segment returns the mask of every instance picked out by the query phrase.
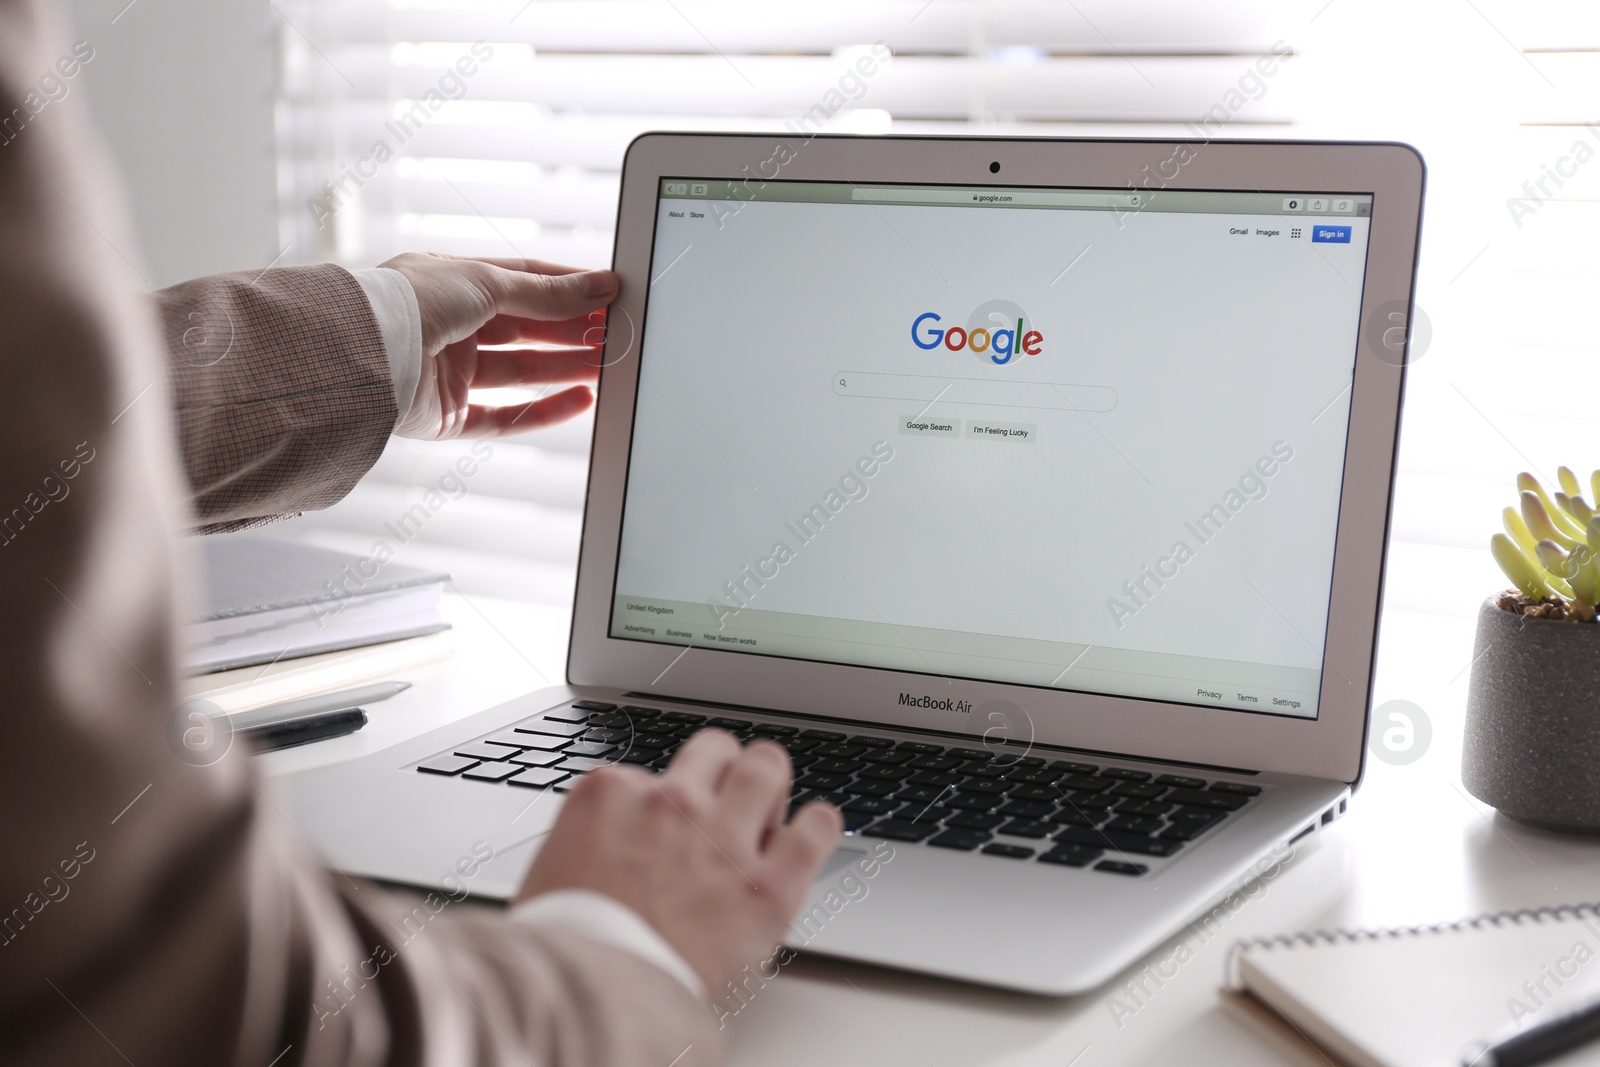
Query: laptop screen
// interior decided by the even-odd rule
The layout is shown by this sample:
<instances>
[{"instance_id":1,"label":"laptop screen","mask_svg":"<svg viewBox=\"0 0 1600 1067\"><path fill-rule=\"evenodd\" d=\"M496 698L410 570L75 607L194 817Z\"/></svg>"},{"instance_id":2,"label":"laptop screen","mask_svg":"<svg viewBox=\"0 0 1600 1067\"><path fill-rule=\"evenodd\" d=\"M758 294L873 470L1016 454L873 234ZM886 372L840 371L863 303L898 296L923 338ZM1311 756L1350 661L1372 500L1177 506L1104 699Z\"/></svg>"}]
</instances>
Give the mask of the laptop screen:
<instances>
[{"instance_id":1,"label":"laptop screen","mask_svg":"<svg viewBox=\"0 0 1600 1067\"><path fill-rule=\"evenodd\" d=\"M1372 197L1330 190L1247 192L723 181L685 177L661 182L610 631L613 638L1304 717L1317 712Z\"/></svg>"}]
</instances>

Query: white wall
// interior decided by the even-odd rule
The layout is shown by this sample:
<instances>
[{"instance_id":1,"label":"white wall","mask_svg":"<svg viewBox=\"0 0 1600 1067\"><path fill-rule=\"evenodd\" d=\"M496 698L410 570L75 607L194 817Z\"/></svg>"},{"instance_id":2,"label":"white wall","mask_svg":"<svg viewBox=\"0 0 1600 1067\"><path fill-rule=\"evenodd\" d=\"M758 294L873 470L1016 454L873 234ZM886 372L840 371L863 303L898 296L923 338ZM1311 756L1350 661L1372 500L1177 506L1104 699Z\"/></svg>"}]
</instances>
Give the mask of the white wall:
<instances>
[{"instance_id":1,"label":"white wall","mask_svg":"<svg viewBox=\"0 0 1600 1067\"><path fill-rule=\"evenodd\" d=\"M201 274L265 266L279 253L274 135L275 34L282 31L282 22L265 0L133 0L71 0L65 5L73 40L87 40L96 52L72 87L83 94L121 173L147 272L158 287Z\"/></svg>"}]
</instances>

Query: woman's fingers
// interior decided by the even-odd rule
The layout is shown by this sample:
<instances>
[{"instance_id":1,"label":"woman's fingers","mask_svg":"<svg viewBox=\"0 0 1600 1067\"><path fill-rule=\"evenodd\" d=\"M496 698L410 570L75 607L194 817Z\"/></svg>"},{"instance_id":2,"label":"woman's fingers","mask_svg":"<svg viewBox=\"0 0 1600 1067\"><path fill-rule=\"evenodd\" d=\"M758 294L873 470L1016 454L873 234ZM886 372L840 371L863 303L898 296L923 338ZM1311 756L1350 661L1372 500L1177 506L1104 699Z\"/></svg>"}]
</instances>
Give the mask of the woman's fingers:
<instances>
[{"instance_id":1,"label":"woman's fingers","mask_svg":"<svg viewBox=\"0 0 1600 1067\"><path fill-rule=\"evenodd\" d=\"M485 279L497 314L542 320L566 320L590 313L608 304L617 294L620 282L617 275L608 269L564 274L532 273L521 270L492 266Z\"/></svg>"},{"instance_id":2,"label":"woman's fingers","mask_svg":"<svg viewBox=\"0 0 1600 1067\"><path fill-rule=\"evenodd\" d=\"M788 796L792 779L792 766L786 752L772 741L759 740L749 743L727 769L717 795L718 808L724 819L753 851L759 850L769 833L781 825L787 812Z\"/></svg>"},{"instance_id":3,"label":"woman's fingers","mask_svg":"<svg viewBox=\"0 0 1600 1067\"><path fill-rule=\"evenodd\" d=\"M781 908L788 917L800 906L805 894L824 862L838 845L843 829L843 821L838 809L820 800L808 804L772 836L763 859L763 882L782 891Z\"/></svg>"},{"instance_id":4,"label":"woman's fingers","mask_svg":"<svg viewBox=\"0 0 1600 1067\"><path fill-rule=\"evenodd\" d=\"M528 342L571 347L598 347L605 339L605 310L565 320L547 321L500 314L478 329L477 340L480 345L502 345Z\"/></svg>"},{"instance_id":5,"label":"woman's fingers","mask_svg":"<svg viewBox=\"0 0 1600 1067\"><path fill-rule=\"evenodd\" d=\"M445 253L430 252L425 254L441 259L480 262L508 270L551 275L562 275L579 273L590 269L581 267L524 257L469 257L457 256Z\"/></svg>"},{"instance_id":6,"label":"woman's fingers","mask_svg":"<svg viewBox=\"0 0 1600 1067\"><path fill-rule=\"evenodd\" d=\"M663 776L685 781L710 796L719 789L723 775L742 752L739 742L732 735L718 729L707 729L698 732L676 753Z\"/></svg>"},{"instance_id":7,"label":"woman's fingers","mask_svg":"<svg viewBox=\"0 0 1600 1067\"><path fill-rule=\"evenodd\" d=\"M577 386L525 404L494 407L478 404L469 404L459 437L491 437L526 432L565 421L582 413L590 407L595 396L587 386Z\"/></svg>"},{"instance_id":8,"label":"woman's fingers","mask_svg":"<svg viewBox=\"0 0 1600 1067\"><path fill-rule=\"evenodd\" d=\"M471 383L472 389L513 387L542 384L569 383L592 383L598 380L599 368L592 352L580 350L567 351L515 350L479 350Z\"/></svg>"}]
</instances>

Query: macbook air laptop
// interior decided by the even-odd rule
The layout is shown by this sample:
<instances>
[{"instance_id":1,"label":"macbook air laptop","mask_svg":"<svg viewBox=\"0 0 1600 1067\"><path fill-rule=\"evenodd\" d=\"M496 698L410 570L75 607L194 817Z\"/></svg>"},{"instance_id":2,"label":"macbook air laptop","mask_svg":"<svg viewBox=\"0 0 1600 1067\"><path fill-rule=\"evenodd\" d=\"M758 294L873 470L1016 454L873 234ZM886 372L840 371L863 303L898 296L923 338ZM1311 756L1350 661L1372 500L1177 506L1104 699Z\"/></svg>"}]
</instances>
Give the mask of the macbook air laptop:
<instances>
[{"instance_id":1,"label":"macbook air laptop","mask_svg":"<svg viewBox=\"0 0 1600 1067\"><path fill-rule=\"evenodd\" d=\"M795 758L795 804L820 796L840 805L849 829L788 935L801 950L1037 993L1073 994L1103 983L1343 812L1362 771L1425 168L1412 148L1387 144L649 134L631 144L623 170L614 264L623 281L605 344L566 681L368 757L287 780L287 813L335 865L352 874L508 899L575 781L613 761L659 769L688 735L709 726L781 742Z\"/></svg>"}]
</instances>

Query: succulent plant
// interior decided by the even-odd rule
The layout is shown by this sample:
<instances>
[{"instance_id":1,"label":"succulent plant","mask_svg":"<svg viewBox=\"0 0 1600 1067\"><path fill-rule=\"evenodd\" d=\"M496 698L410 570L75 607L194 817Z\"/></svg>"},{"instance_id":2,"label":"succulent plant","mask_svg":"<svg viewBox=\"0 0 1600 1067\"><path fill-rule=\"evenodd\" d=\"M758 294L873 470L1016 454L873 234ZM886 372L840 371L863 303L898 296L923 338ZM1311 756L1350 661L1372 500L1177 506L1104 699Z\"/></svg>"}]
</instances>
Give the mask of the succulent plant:
<instances>
[{"instance_id":1,"label":"succulent plant","mask_svg":"<svg viewBox=\"0 0 1600 1067\"><path fill-rule=\"evenodd\" d=\"M1568 467L1558 467L1559 491L1549 495L1537 478L1526 472L1518 474L1519 508L1506 507L1502 514L1505 533L1493 535L1490 545L1494 558L1514 586L1532 601L1552 605L1579 621L1595 621L1600 603L1600 514L1584 499L1579 481ZM1600 502L1600 470L1590 475L1590 488L1594 499Z\"/></svg>"}]
</instances>

